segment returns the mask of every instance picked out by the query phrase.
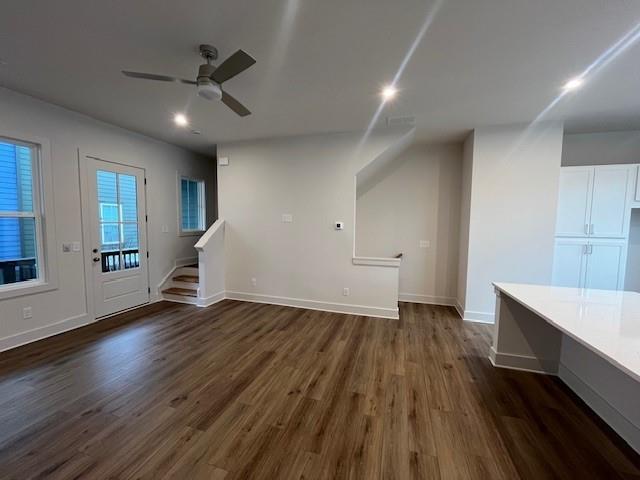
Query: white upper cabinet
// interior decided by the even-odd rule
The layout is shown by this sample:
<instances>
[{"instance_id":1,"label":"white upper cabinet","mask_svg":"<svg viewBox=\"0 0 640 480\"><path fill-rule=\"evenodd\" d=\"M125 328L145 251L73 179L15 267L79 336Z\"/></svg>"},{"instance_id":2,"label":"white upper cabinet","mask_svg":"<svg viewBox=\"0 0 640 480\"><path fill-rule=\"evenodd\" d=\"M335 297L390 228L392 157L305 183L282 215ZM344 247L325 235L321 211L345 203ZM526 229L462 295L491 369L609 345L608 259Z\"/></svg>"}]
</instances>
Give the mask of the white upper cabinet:
<instances>
[{"instance_id":1,"label":"white upper cabinet","mask_svg":"<svg viewBox=\"0 0 640 480\"><path fill-rule=\"evenodd\" d=\"M569 167L561 169L556 236L572 237L588 235L588 227L589 207L591 203L591 198L593 179L593 167Z\"/></svg>"},{"instance_id":2,"label":"white upper cabinet","mask_svg":"<svg viewBox=\"0 0 640 480\"><path fill-rule=\"evenodd\" d=\"M617 238L623 238L627 236L629 223L628 210L628 202L630 182L632 170L628 167L612 166L608 167L598 167L594 169L594 173L590 227L590 233L592 237Z\"/></svg>"},{"instance_id":3,"label":"white upper cabinet","mask_svg":"<svg viewBox=\"0 0 640 480\"><path fill-rule=\"evenodd\" d=\"M624 238L628 236L630 208L632 181L635 177L636 166L620 165L610 165L591 167L565 167L561 169L556 236L561 237Z\"/></svg>"}]
</instances>

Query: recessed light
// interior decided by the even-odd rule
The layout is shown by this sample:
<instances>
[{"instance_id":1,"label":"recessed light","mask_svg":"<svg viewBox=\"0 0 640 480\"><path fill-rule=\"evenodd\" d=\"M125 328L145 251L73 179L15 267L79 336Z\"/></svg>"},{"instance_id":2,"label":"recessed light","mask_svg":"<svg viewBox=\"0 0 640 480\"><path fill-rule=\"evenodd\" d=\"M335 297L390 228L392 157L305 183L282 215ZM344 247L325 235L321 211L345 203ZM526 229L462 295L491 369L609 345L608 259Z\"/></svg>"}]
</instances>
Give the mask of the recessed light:
<instances>
[{"instance_id":1,"label":"recessed light","mask_svg":"<svg viewBox=\"0 0 640 480\"><path fill-rule=\"evenodd\" d=\"M187 118L184 114L180 113L178 113L174 115L174 120L175 124L181 127L183 127L187 126L189 122Z\"/></svg>"},{"instance_id":2,"label":"recessed light","mask_svg":"<svg viewBox=\"0 0 640 480\"><path fill-rule=\"evenodd\" d=\"M584 83L584 79L580 77L575 77L567 82L564 86L563 89L566 91L573 91L579 89Z\"/></svg>"},{"instance_id":3,"label":"recessed light","mask_svg":"<svg viewBox=\"0 0 640 480\"><path fill-rule=\"evenodd\" d=\"M397 94L397 89L392 85L388 85L383 88L381 92L381 95L384 101L387 101L393 99Z\"/></svg>"}]
</instances>

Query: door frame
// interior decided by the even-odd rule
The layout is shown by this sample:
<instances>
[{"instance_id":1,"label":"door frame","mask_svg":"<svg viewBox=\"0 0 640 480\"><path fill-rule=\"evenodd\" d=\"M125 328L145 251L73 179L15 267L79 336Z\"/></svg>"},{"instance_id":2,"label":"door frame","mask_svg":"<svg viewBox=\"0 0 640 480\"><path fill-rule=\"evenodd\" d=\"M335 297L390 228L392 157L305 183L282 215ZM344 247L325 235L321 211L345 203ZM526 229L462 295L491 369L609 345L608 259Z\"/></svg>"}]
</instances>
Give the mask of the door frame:
<instances>
[{"instance_id":1,"label":"door frame","mask_svg":"<svg viewBox=\"0 0 640 480\"><path fill-rule=\"evenodd\" d=\"M88 171L88 166L85 158L89 158L127 167L137 168L143 171L145 180L142 191L145 197L145 209L143 215L148 219L147 200L146 168L125 163L116 158L106 155L93 154L81 148L78 148L78 164L80 191L81 225L82 235L82 251L84 272L85 301L87 314L92 322L97 321L94 294L95 289L92 260L90 258L92 238L91 234L92 220L90 216L89 193L89 188L87 175ZM138 306L101 317L99 319L104 319L139 307L151 303L150 295L148 301ZM147 240L147 252L149 252L148 222L144 222L144 227ZM149 289L151 284L149 263L147 262L147 282ZM105 158L112 158L108 160Z\"/></svg>"}]
</instances>

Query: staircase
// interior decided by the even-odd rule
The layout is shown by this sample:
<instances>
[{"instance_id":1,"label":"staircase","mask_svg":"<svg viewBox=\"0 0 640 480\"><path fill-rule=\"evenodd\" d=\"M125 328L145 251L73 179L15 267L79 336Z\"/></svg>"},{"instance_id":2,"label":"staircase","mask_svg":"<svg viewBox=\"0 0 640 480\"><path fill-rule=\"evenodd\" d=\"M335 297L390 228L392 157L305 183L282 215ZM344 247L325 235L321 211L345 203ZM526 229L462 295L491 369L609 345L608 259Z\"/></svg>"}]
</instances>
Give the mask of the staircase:
<instances>
[{"instance_id":1,"label":"staircase","mask_svg":"<svg viewBox=\"0 0 640 480\"><path fill-rule=\"evenodd\" d=\"M198 297L199 283L198 264L181 267L177 267L174 271L169 281L165 283L164 287L161 291L163 298L167 300L184 303L197 304Z\"/></svg>"}]
</instances>

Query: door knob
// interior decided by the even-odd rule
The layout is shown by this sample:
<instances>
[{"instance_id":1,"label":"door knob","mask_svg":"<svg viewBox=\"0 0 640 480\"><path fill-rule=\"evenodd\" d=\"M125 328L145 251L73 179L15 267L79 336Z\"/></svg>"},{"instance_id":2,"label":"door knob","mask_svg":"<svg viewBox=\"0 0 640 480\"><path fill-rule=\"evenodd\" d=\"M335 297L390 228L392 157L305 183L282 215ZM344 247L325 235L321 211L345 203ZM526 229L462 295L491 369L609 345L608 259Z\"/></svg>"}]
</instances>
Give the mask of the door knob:
<instances>
[{"instance_id":1,"label":"door knob","mask_svg":"<svg viewBox=\"0 0 640 480\"><path fill-rule=\"evenodd\" d=\"M93 260L95 262L100 262L101 258L100 260L100 257L94 257Z\"/></svg>"}]
</instances>

